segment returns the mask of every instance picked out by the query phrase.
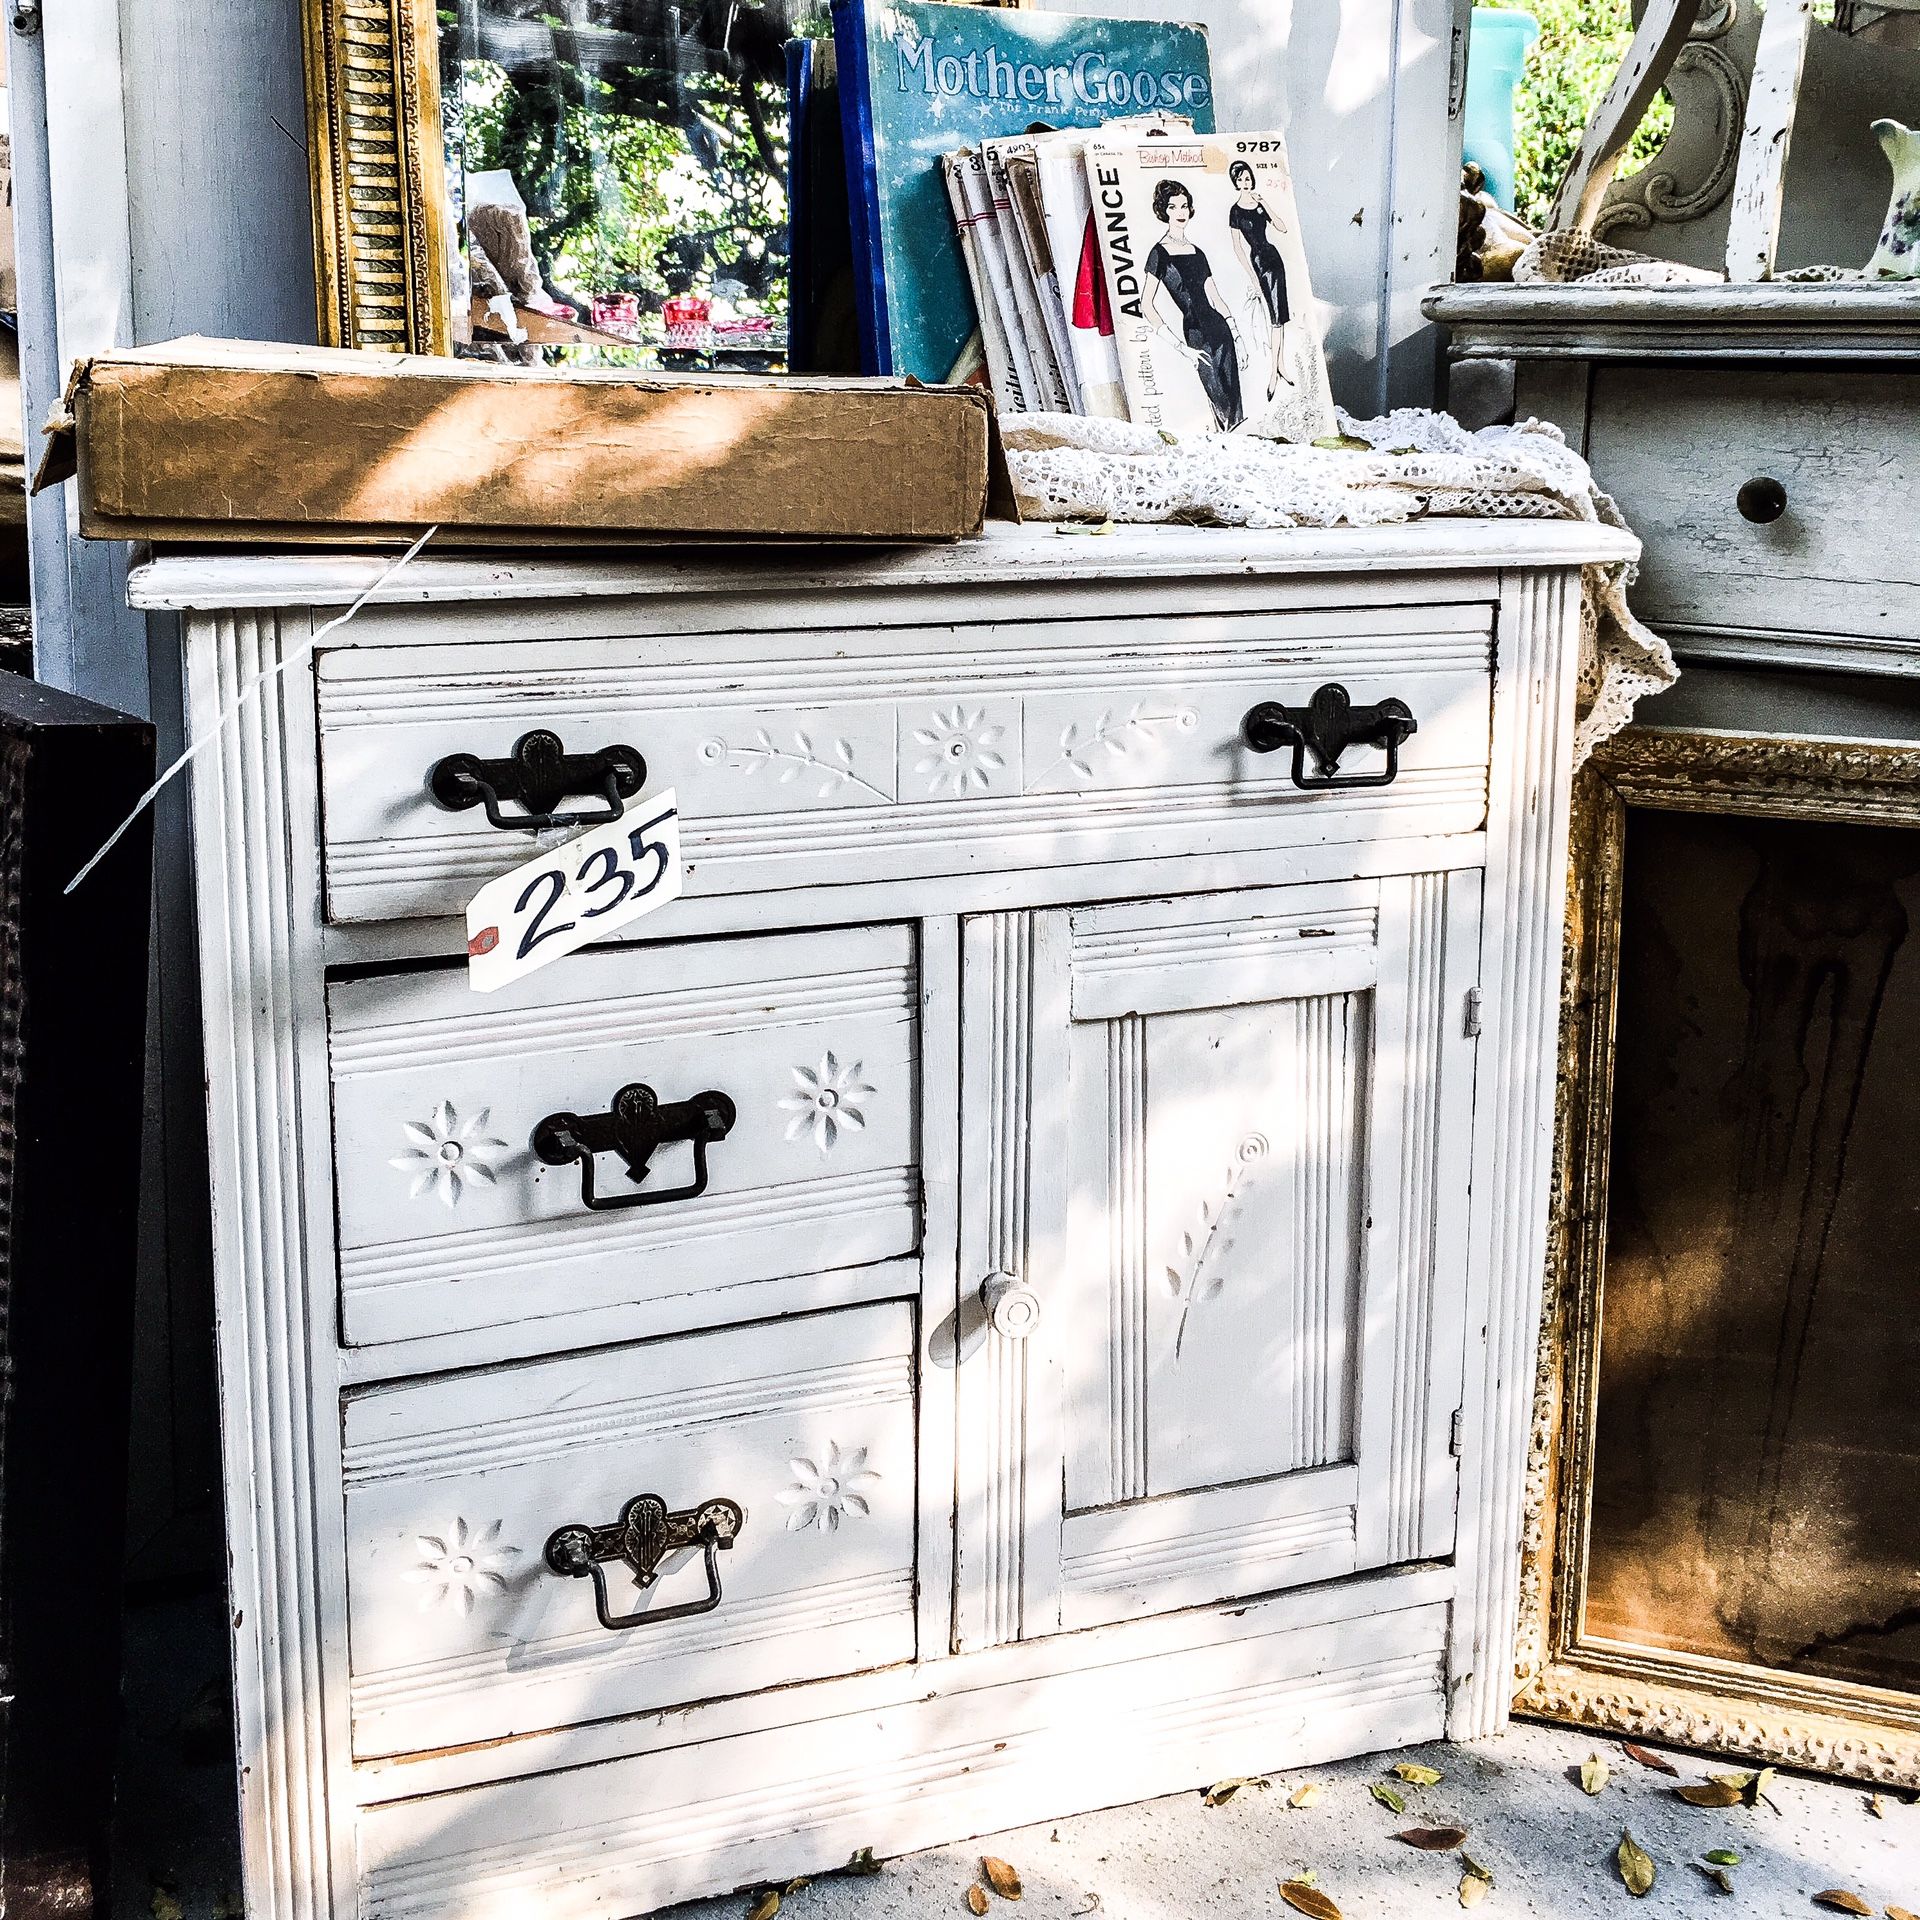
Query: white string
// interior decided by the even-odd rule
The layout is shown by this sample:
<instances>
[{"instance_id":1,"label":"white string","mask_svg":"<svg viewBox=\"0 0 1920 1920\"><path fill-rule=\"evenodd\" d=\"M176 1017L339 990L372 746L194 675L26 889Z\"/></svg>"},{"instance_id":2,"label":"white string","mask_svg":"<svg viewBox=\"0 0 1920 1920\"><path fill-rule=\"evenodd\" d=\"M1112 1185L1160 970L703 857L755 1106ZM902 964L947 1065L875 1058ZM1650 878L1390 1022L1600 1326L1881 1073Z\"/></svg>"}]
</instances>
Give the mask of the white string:
<instances>
[{"instance_id":1,"label":"white string","mask_svg":"<svg viewBox=\"0 0 1920 1920\"><path fill-rule=\"evenodd\" d=\"M105 858L165 788L207 746L216 742L243 707L269 680L307 659L324 639L350 622L381 589L415 559L440 527L430 526L406 551L395 559L342 613L323 625L308 639L280 661L250 678L221 712L212 726L189 744L144 793L95 854L80 869L62 892L70 896Z\"/></svg>"}]
</instances>

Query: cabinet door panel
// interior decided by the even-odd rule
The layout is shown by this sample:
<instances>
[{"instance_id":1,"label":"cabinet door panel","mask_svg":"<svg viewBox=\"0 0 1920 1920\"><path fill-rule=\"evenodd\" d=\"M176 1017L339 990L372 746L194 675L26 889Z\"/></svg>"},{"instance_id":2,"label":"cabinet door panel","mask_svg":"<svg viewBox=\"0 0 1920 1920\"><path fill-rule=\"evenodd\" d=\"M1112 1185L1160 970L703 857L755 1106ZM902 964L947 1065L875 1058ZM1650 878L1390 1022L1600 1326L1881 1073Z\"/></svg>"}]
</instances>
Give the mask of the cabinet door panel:
<instances>
[{"instance_id":1,"label":"cabinet door panel","mask_svg":"<svg viewBox=\"0 0 1920 1920\"><path fill-rule=\"evenodd\" d=\"M1367 1051L1368 997L1347 993L1074 1024L1069 1079L1082 1099L1069 1133L1070 1223L1063 1285L1076 1325L1107 1328L1105 1348L1080 1340L1066 1354L1069 1443L1065 1497L1070 1511L1293 1471L1347 1457L1352 1399L1345 1361L1355 1301L1359 1078ZM1242 1403L1250 1382L1258 1382L1257 1407ZM1087 1110L1104 1087L1105 1115Z\"/></svg>"},{"instance_id":2,"label":"cabinet door panel","mask_svg":"<svg viewBox=\"0 0 1920 1920\"><path fill-rule=\"evenodd\" d=\"M978 1315L972 1345L961 1342L962 1459L988 1494L962 1513L961 1556L983 1575L958 1612L963 1646L1256 1593L1450 1550L1455 1476L1448 1429L1459 1395L1473 1049L1461 1016L1479 945L1479 876L1429 875L1005 917L970 926L965 1056L995 1068L967 1074L971 1117L963 1191L1019 1195L967 1249L993 1297L1019 1292L1019 1314Z\"/></svg>"}]
</instances>

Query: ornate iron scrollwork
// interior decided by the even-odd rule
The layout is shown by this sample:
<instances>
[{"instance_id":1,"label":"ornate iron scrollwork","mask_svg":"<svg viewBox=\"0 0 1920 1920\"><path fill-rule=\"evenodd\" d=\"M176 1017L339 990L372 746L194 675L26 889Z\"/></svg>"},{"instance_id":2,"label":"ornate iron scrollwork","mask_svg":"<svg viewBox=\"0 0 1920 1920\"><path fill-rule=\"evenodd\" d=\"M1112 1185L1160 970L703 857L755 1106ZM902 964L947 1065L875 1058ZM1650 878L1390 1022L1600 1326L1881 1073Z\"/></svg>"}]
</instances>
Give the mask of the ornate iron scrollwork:
<instances>
[{"instance_id":1,"label":"ornate iron scrollwork","mask_svg":"<svg viewBox=\"0 0 1920 1920\"><path fill-rule=\"evenodd\" d=\"M629 1501L616 1521L606 1525L569 1524L555 1531L546 1542L545 1561L556 1575L591 1578L600 1625L612 1631L692 1617L713 1611L723 1600L717 1554L732 1548L746 1520L743 1508L731 1499L715 1498L688 1510L673 1511L659 1494L645 1493ZM660 1609L639 1609L624 1615L612 1611L605 1568L612 1563L625 1564L643 1591L656 1584L662 1562L675 1551L703 1549L708 1591L704 1598Z\"/></svg>"}]
</instances>

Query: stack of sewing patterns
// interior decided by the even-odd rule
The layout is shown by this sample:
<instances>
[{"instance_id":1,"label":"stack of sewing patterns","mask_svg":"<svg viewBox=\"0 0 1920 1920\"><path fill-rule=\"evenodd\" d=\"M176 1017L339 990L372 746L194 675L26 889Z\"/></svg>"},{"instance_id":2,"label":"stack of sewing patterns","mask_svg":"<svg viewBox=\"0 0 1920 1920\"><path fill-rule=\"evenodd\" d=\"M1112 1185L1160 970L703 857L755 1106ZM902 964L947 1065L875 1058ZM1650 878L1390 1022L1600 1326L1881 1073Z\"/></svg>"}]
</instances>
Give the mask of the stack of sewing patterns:
<instances>
[{"instance_id":1,"label":"stack of sewing patterns","mask_svg":"<svg viewBox=\"0 0 1920 1920\"><path fill-rule=\"evenodd\" d=\"M1059 412L1127 419L1174 434L1252 432L1268 438L1311 441L1336 431L1283 140L1277 135L1204 138L1187 122L1161 117L1113 123L1089 133L1061 132L991 140L946 156L943 166L977 312L984 373L1003 413Z\"/></svg>"},{"instance_id":2,"label":"stack of sewing patterns","mask_svg":"<svg viewBox=\"0 0 1920 1920\"><path fill-rule=\"evenodd\" d=\"M1336 430L1284 144L1277 135L1216 136L1209 41L1199 26L914 0L837 0L831 60L800 55L795 93L795 152L832 154L817 125L837 102L845 185L844 211L795 188L795 207L826 207L817 222L795 218L796 341L827 340L831 288L852 281L863 370L989 386L1002 414L1061 413L1131 421L1177 435L1246 431L1281 439L1318 439ZM845 272L833 274L824 231L843 237Z\"/></svg>"}]
</instances>

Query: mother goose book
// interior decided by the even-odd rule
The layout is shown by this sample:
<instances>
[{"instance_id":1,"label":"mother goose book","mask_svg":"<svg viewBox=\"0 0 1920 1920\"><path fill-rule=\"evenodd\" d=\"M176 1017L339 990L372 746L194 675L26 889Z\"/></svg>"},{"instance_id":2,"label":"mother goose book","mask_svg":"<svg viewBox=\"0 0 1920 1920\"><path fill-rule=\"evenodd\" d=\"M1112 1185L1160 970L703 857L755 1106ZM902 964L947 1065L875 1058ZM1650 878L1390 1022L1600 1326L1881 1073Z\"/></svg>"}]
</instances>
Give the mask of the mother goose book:
<instances>
[{"instance_id":1,"label":"mother goose book","mask_svg":"<svg viewBox=\"0 0 1920 1920\"><path fill-rule=\"evenodd\" d=\"M945 154L1035 127L1088 128L1147 110L1187 115L1201 134L1214 130L1214 101L1207 33L1197 25L1089 17L916 0L839 0L833 17L850 193L864 370L946 381L974 332L975 314L940 163Z\"/></svg>"}]
</instances>

